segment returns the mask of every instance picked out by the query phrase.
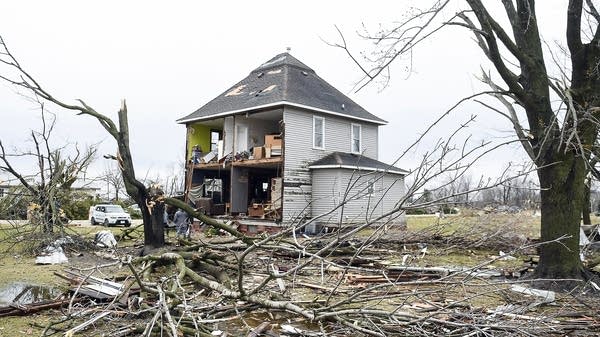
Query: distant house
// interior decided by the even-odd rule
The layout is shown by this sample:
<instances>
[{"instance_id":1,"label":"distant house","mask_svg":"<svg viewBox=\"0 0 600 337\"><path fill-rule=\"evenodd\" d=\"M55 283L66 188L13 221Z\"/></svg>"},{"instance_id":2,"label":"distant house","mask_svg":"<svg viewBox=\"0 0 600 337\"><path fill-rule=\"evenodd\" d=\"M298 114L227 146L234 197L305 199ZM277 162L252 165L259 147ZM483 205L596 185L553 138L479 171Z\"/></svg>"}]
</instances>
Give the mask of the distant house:
<instances>
[{"instance_id":1,"label":"distant house","mask_svg":"<svg viewBox=\"0 0 600 337\"><path fill-rule=\"evenodd\" d=\"M97 196L100 191L100 188L95 187L87 185L86 186L72 187L69 189L73 192L78 192L87 196L93 197ZM22 188L22 186L19 182L18 184L0 184L0 198L13 194L15 194L15 190ZM18 192L19 196L24 192Z\"/></svg>"},{"instance_id":2,"label":"distant house","mask_svg":"<svg viewBox=\"0 0 600 337\"><path fill-rule=\"evenodd\" d=\"M98 197L101 191L101 188L96 187L92 186L73 186L75 187L71 187L71 191L80 193L90 197Z\"/></svg>"},{"instance_id":3,"label":"distant house","mask_svg":"<svg viewBox=\"0 0 600 337\"><path fill-rule=\"evenodd\" d=\"M285 224L319 216L319 222L328 225L365 222L382 216L393 210L397 201L405 194L404 177L407 171L378 161L378 128L387 122L367 111L322 79L310 68L286 52L276 56L255 69L245 78L191 114L179 119L178 123L186 125L187 172L186 181L186 196L210 214L245 215L280 221ZM395 212L380 221L403 222L402 214Z\"/></svg>"}]
</instances>

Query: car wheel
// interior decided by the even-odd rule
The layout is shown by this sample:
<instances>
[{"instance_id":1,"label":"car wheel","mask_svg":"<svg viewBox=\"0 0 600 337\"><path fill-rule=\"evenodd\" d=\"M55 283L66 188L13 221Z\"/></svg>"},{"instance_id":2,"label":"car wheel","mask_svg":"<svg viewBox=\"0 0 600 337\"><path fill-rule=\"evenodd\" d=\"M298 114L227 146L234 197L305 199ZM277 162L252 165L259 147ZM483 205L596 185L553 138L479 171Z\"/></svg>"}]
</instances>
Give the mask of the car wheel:
<instances>
[{"instance_id":1,"label":"car wheel","mask_svg":"<svg viewBox=\"0 0 600 337\"><path fill-rule=\"evenodd\" d=\"M103 223L103 224L105 227L109 227L110 226L109 221L108 219L105 219Z\"/></svg>"},{"instance_id":2,"label":"car wheel","mask_svg":"<svg viewBox=\"0 0 600 337\"><path fill-rule=\"evenodd\" d=\"M98 223L96 222L94 217L92 217L90 221L92 226L94 226Z\"/></svg>"},{"instance_id":3,"label":"car wheel","mask_svg":"<svg viewBox=\"0 0 600 337\"><path fill-rule=\"evenodd\" d=\"M124 226L125 227L130 227L131 225L131 223L127 222L129 223L125 223Z\"/></svg>"}]
</instances>

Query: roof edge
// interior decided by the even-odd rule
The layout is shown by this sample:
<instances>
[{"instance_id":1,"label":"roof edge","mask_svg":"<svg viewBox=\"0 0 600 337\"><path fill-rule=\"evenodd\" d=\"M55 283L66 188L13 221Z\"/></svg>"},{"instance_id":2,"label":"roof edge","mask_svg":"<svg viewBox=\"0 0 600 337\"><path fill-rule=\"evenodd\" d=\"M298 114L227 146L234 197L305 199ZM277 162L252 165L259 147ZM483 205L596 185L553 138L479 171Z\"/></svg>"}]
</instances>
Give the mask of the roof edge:
<instances>
[{"instance_id":1,"label":"roof edge","mask_svg":"<svg viewBox=\"0 0 600 337\"><path fill-rule=\"evenodd\" d=\"M336 165L312 165L307 168L312 169L328 169L339 168L355 170L361 170L379 172L396 174L406 176L409 172L398 167L397 170L393 170L377 168L363 166L359 166L347 165L338 164Z\"/></svg>"},{"instance_id":2,"label":"roof edge","mask_svg":"<svg viewBox=\"0 0 600 337\"><path fill-rule=\"evenodd\" d=\"M235 110L231 110L208 116L197 117L191 118L184 118L178 119L175 121L179 124L185 124L190 122L208 120L244 112L277 106L284 105L306 109L341 117L350 119L363 121L372 123L380 125L386 125L389 123L383 119L379 120L375 120L353 116L332 111L318 108L307 105L299 104L286 101L280 101L272 103Z\"/></svg>"}]
</instances>

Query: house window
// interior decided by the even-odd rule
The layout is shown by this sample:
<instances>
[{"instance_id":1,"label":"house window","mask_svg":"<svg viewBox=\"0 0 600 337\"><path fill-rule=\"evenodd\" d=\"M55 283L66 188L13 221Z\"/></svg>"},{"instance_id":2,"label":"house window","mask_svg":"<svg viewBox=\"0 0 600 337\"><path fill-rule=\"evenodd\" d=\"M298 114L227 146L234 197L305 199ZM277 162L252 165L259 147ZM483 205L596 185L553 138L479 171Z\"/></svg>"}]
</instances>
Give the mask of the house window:
<instances>
[{"instance_id":1,"label":"house window","mask_svg":"<svg viewBox=\"0 0 600 337\"><path fill-rule=\"evenodd\" d=\"M318 149L324 149L324 118L322 117L313 116L313 148Z\"/></svg>"},{"instance_id":2,"label":"house window","mask_svg":"<svg viewBox=\"0 0 600 337\"><path fill-rule=\"evenodd\" d=\"M361 125L357 124L351 124L351 152L354 153L360 153L361 151Z\"/></svg>"},{"instance_id":3,"label":"house window","mask_svg":"<svg viewBox=\"0 0 600 337\"><path fill-rule=\"evenodd\" d=\"M218 143L221 138L221 131L217 130L211 130L210 136L211 138L210 152L216 152L218 149Z\"/></svg>"}]
</instances>

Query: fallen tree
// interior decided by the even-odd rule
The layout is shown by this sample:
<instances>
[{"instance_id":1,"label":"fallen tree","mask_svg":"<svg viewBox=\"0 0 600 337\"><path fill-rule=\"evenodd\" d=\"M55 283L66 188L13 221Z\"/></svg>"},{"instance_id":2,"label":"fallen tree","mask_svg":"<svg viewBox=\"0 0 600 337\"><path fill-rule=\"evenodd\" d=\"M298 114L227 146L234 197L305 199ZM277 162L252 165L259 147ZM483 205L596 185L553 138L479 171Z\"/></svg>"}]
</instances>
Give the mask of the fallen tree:
<instances>
[{"instance_id":1,"label":"fallen tree","mask_svg":"<svg viewBox=\"0 0 600 337\"><path fill-rule=\"evenodd\" d=\"M555 335L574 334L589 337L600 332L598 297L574 293L570 296L558 296L551 292L529 288L509 271L489 267L495 262L537 247L538 243L513 244L513 250L467 268L427 267L399 259L402 254L411 255L415 261L425 254L443 254L444 250L454 245L451 233L446 244L426 242L428 231L417 233L391 229L385 233L391 237L386 244L373 245L368 236L345 233L336 233L323 236L293 239L286 235L259 237L226 235L193 241L177 250L138 257L123 256L115 262L123 266L118 273L128 275L120 285L92 277L90 273L81 273L72 285L75 292L87 282L110 285L110 291L118 290L112 297L105 300L83 300L79 295L72 295L79 302L66 310L67 316L56 320L46 327L45 337L61 330L69 335L84 334L92 327L113 336L151 336L161 333L171 336L247 335L334 336L354 335L369 336L492 335L496 336ZM421 235L422 243L430 245L430 252L425 253L420 246L409 246L416 236ZM478 242L463 243L463 250L477 249ZM345 248L346 254L342 257L331 253ZM498 238L488 234L488 241L493 242Z\"/></svg>"}]
</instances>

